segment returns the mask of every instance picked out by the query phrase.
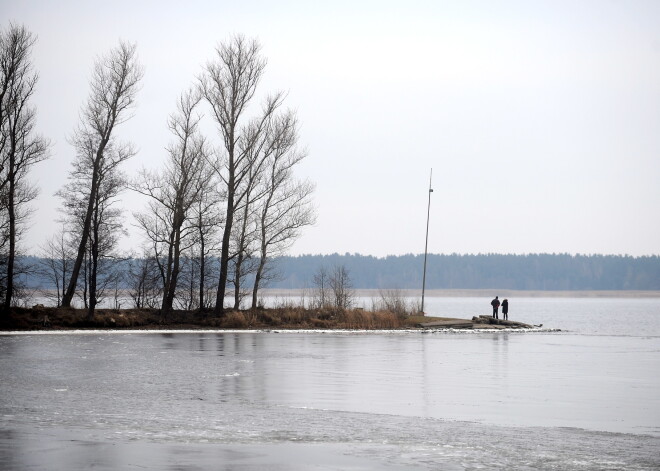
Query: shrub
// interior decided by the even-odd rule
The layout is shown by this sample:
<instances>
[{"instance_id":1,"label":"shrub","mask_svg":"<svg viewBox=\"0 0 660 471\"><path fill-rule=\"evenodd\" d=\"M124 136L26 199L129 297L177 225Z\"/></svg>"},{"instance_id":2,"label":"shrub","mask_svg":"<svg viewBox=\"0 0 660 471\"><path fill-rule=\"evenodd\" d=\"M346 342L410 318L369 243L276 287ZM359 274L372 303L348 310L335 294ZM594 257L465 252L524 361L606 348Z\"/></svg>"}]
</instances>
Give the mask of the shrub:
<instances>
[{"instance_id":1,"label":"shrub","mask_svg":"<svg viewBox=\"0 0 660 471\"><path fill-rule=\"evenodd\" d=\"M373 303L375 311L387 311L394 314L401 319L418 312L419 308L414 301L408 302L399 290L389 290L385 291L380 291L380 299L376 302Z\"/></svg>"},{"instance_id":2,"label":"shrub","mask_svg":"<svg viewBox=\"0 0 660 471\"><path fill-rule=\"evenodd\" d=\"M243 313L238 311L230 311L225 317L223 321L223 326L231 328L245 328L249 325L248 321Z\"/></svg>"}]
</instances>

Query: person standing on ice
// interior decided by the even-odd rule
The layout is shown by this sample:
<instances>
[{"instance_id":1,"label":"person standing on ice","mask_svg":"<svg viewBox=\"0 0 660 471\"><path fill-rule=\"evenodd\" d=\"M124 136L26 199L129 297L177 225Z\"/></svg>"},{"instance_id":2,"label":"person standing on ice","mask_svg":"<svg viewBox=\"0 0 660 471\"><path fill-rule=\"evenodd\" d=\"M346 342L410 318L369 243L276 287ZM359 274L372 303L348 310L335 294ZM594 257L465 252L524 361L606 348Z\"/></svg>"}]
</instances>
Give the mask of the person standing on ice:
<instances>
[{"instance_id":1,"label":"person standing on ice","mask_svg":"<svg viewBox=\"0 0 660 471\"><path fill-rule=\"evenodd\" d=\"M498 319L498 309L500 305L500 302L497 295L491 302L491 306L493 307L493 313L492 317L496 319Z\"/></svg>"},{"instance_id":2,"label":"person standing on ice","mask_svg":"<svg viewBox=\"0 0 660 471\"><path fill-rule=\"evenodd\" d=\"M503 318L504 320L508 320L508 299L504 299L502 302L501 306L502 308Z\"/></svg>"}]
</instances>

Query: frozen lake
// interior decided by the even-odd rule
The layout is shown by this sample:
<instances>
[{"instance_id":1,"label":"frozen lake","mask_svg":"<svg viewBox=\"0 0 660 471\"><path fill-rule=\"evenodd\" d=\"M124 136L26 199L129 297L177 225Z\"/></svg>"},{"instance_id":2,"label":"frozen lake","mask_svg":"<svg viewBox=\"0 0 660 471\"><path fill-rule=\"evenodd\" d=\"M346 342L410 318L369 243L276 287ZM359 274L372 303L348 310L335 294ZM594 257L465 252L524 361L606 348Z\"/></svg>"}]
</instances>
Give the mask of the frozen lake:
<instances>
[{"instance_id":1,"label":"frozen lake","mask_svg":"<svg viewBox=\"0 0 660 471\"><path fill-rule=\"evenodd\" d=\"M222 469L251 470L290 469L450 469L660 469L660 299L606 299L524 298L511 300L510 319L562 329L562 332L421 333L417 332L343 333L248 332L39 334L0 335L0 469ZM463 317L488 313L488 298L427 298L429 314Z\"/></svg>"}]
</instances>

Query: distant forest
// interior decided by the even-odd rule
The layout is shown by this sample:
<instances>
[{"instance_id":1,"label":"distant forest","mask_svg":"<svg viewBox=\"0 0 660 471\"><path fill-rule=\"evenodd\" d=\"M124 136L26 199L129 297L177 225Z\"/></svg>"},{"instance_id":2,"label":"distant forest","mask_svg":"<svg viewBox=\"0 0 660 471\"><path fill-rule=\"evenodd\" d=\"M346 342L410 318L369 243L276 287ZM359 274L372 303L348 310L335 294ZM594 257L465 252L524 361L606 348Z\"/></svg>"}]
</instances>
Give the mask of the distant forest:
<instances>
[{"instance_id":1,"label":"distant forest","mask_svg":"<svg viewBox=\"0 0 660 471\"><path fill-rule=\"evenodd\" d=\"M426 289L485 289L490 288L524 290L660 290L660 256L637 257L613 255L527 254L529 255L493 254L463 255L455 254L447 255L431 254L427 259ZM354 288L371 288L394 289L422 288L423 255L405 255L380 258L355 254L333 255L309 255L280 257L277 264L281 277L279 281L270 283L270 287L287 288L309 287L315 272L322 266L330 269L335 266L343 266L348 270Z\"/></svg>"},{"instance_id":2,"label":"distant forest","mask_svg":"<svg viewBox=\"0 0 660 471\"><path fill-rule=\"evenodd\" d=\"M427 260L426 289L486 289L490 288L524 290L660 290L660 256L644 256L544 254L513 255L491 254L465 255L454 254L447 255L430 254ZM355 254L283 256L273 261L273 267L277 272L277 279L272 280L264 287L285 289L312 288L314 275L323 267L329 271L342 265L348 272L354 289L418 289L422 286L423 255L405 255L380 258ZM26 284L34 288L49 288L51 281L37 270L32 270ZM46 260L27 256L24 261L27 266L38 267ZM246 277L244 287L250 287L254 277ZM119 284L124 288L130 288L128 279ZM125 268L120 268L120 272L129 273L128 260ZM209 281L217 285L217 277Z\"/></svg>"}]
</instances>

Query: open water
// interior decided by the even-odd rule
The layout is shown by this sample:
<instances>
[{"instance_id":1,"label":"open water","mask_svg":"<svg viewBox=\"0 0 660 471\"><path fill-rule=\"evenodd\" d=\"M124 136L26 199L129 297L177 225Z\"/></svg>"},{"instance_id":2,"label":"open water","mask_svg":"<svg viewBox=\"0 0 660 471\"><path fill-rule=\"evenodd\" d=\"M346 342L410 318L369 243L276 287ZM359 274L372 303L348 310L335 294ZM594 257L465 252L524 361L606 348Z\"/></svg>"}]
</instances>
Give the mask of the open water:
<instances>
[{"instance_id":1,"label":"open water","mask_svg":"<svg viewBox=\"0 0 660 471\"><path fill-rule=\"evenodd\" d=\"M144 333L93 332L54 334L29 333L0 335L0 469L199 469L230 470L383 469L388 470L557 469L660 469L660 299L510 298L510 319L544 326L533 332L238 332ZM429 313L462 317L488 313L489 298L427 298Z\"/></svg>"}]
</instances>

